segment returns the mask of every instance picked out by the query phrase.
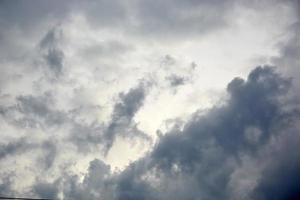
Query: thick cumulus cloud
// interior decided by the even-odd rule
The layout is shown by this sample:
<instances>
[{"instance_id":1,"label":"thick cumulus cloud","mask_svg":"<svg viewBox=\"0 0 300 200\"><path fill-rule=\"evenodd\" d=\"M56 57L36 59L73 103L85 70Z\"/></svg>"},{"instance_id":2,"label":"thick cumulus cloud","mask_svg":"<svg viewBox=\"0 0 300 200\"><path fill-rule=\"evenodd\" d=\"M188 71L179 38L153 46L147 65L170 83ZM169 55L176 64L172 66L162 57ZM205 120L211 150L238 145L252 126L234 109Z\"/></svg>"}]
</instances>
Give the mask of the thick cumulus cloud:
<instances>
[{"instance_id":1,"label":"thick cumulus cloud","mask_svg":"<svg viewBox=\"0 0 300 200\"><path fill-rule=\"evenodd\" d=\"M161 192L160 199L166 199L175 198L179 193L174 192L177 189L191 199L231 199L228 187L232 174L239 163L239 156L242 154L248 154L255 157L256 153L269 141L270 137L285 131L288 126L286 121L294 112L287 113L281 109L283 107L279 98L287 92L290 81L282 78L269 67L258 68L252 71L248 77L247 82L239 78L233 80L228 86L228 91L230 94L230 98L224 107L216 108L203 115L195 114L182 130L173 130L162 137L150 155L150 168L154 168L160 174L158 179L165 177L158 189L165 187L173 192L167 193ZM255 140L251 138L256 134L254 130L248 131L252 126L259 130L259 134ZM190 185L198 189L194 192L190 192ZM158 183L154 182L153 187Z\"/></svg>"},{"instance_id":2,"label":"thick cumulus cloud","mask_svg":"<svg viewBox=\"0 0 300 200\"><path fill-rule=\"evenodd\" d=\"M299 190L300 182L299 178L300 168L299 151L297 151L297 147L299 144L299 126L291 128L288 133L287 131L285 136L280 136L282 137L272 143L272 151L265 153L266 159L267 161L265 165L262 169L262 175L259 180L258 185L256 186L252 195L255 199L266 200L264 199L294 200L298 199L300 196Z\"/></svg>"},{"instance_id":3,"label":"thick cumulus cloud","mask_svg":"<svg viewBox=\"0 0 300 200\"><path fill-rule=\"evenodd\" d=\"M232 0L166 1L151 0L131 1L81 1L0 1L0 10L0 191L0 195L22 196L58 199L107 199L124 200L131 199L160 200L177 199L292 200L300 197L300 156L297 149L299 142L299 96L294 89L298 89L299 66L299 2L293 1L268 0L265 4ZM257 67L245 78L234 78L227 86L223 100L214 106L205 110L199 102L208 96L197 94L198 90L205 90L207 85L219 82L223 75L217 75L219 68L208 73L214 81L207 81L204 72L214 64L222 66L222 59L217 63L198 60L193 56L189 57L199 46L204 45L206 50L199 48L199 54L207 55L211 60L218 60L210 48L222 49L222 41L251 29L256 22L255 15L266 17L283 8L294 11L294 23L288 30L291 36L286 43L280 44L279 55L269 60L279 68L267 66ZM122 160L127 150L123 145L128 140L131 147L138 143L151 146L145 154L138 148L139 159L131 161L136 155L129 158L126 166L119 171L114 169L111 160ZM190 102L197 102L193 106L200 110L192 109L179 116L171 114L190 106ZM221 33L217 41L218 47L211 46L209 32L216 37L217 33ZM174 126L160 129L164 120L174 122ZM261 8L274 3L274 9ZM184 105L179 105L178 97L184 99ZM229 26L231 34L222 34ZM260 32L248 32L244 38ZM188 50L190 46L197 46L192 52ZM286 76L281 75L284 68L288 72ZM169 95L171 89L177 91ZM249 54L245 50L240 54ZM253 8L262 9L255 12ZM235 53L230 51L226 56Z\"/></svg>"},{"instance_id":4,"label":"thick cumulus cloud","mask_svg":"<svg viewBox=\"0 0 300 200\"><path fill-rule=\"evenodd\" d=\"M291 121L286 119L292 118L296 120L298 116L292 111L288 113L282 109L283 105L279 98L287 92L290 81L281 77L268 67L259 67L251 72L247 80L235 79L228 85L228 91L231 96L225 106L213 109L204 115L195 114L182 130L173 130L162 137L148 157L134 164L121 174L118 190L119 199L172 199L180 197L180 199L232 199L229 184L235 171L241 163L240 156L246 154L255 160L260 151L275 151L276 147L269 144L270 138L279 136L284 138L290 134L289 128ZM254 199L259 199L258 193L268 199L275 199L279 196L269 196L278 190L283 181L292 187L279 194L280 199L295 198L299 189L299 184L285 176L285 172L281 174L275 174L287 170L287 174L292 174L296 176L299 172L297 165L297 156L292 156L294 161L283 164L277 159L285 159L284 155L276 154L269 159L279 165L275 167L270 163L263 167L261 176L253 192ZM260 130L256 140L251 139L257 130ZM294 166L290 169L284 169L290 165ZM258 109L254 109L253 104ZM267 150L262 150L266 146ZM239 199L242 197L234 197Z\"/></svg>"},{"instance_id":5,"label":"thick cumulus cloud","mask_svg":"<svg viewBox=\"0 0 300 200\"><path fill-rule=\"evenodd\" d=\"M83 181L79 181L77 176L65 175L59 181L64 184L63 191L65 199L91 199L95 198L104 199L108 198L113 199L194 199L277 199L282 200L298 198L300 186L297 178L300 172L299 157L297 149L299 142L299 113L297 109L286 109L286 95L291 84L291 80L283 77L276 73L272 67L258 67L251 72L246 80L239 78L232 80L228 85L227 90L230 96L226 103L222 106L216 107L204 113L198 112L194 113L182 129L175 127L159 139L153 150L144 157L134 162L123 171L118 174L111 173L110 168L99 160L92 161L88 171L85 175ZM251 183L248 188L241 188L237 191L238 185L248 181ZM48 192L55 191L50 183ZM255 173L248 168L256 167ZM243 171L244 176L237 176Z\"/></svg>"}]
</instances>

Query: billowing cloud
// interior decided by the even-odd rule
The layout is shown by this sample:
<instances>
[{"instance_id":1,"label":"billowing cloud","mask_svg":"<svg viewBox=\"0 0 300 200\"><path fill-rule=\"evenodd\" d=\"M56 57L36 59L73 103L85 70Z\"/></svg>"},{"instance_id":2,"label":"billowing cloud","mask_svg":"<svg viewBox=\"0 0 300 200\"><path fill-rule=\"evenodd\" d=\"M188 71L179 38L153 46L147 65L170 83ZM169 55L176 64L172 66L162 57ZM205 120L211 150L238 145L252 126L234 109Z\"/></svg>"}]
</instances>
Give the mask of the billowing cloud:
<instances>
[{"instance_id":1,"label":"billowing cloud","mask_svg":"<svg viewBox=\"0 0 300 200\"><path fill-rule=\"evenodd\" d=\"M1 195L73 200L105 199L120 200L135 199L156 200L185 199L282 200L299 198L300 183L299 179L300 163L298 150L299 142L299 38L299 3L295 1L268 0L263 2L227 0L221 1L212 0L162 1L153 0L113 1L106 0L92 1L45 1L35 2L30 1L0 1L0 191Z\"/></svg>"},{"instance_id":2,"label":"billowing cloud","mask_svg":"<svg viewBox=\"0 0 300 200\"><path fill-rule=\"evenodd\" d=\"M298 114L291 110L284 109L286 105L283 98L290 86L290 80L282 77L275 72L273 68L267 66L254 69L245 80L237 78L228 84L229 100L222 106L213 108L205 114L195 112L182 130L175 128L162 136L149 154L135 162L118 174L112 174L109 167L97 159L92 161L83 182L66 177L64 185L70 185L68 190L64 190L66 199L72 198L79 199L105 198L118 199L162 199L183 198L194 199L198 198L209 199L241 199L232 190L233 178L238 182L247 177L240 177L237 181L234 175L248 164L243 159L246 155L253 162L262 162L257 167L260 173L257 177L256 185L252 185L252 189L241 191L242 195L247 196L251 199L292 199L298 197L299 185L292 177L296 177L299 172L298 159L296 148L298 141L298 129L297 122L299 118ZM249 134L259 130L259 134L255 140L249 139ZM267 159L261 160L267 155ZM286 188L282 191L281 187ZM255 109L253 105L259 109Z\"/></svg>"}]
</instances>

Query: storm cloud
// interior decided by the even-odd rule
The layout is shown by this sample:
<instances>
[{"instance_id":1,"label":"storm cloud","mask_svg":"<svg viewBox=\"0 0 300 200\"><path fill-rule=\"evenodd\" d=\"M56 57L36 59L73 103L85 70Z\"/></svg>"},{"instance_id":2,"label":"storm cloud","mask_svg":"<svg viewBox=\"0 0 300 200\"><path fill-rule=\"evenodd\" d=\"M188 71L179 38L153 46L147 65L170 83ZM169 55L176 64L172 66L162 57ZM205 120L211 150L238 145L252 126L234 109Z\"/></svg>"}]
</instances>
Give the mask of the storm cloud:
<instances>
[{"instance_id":1,"label":"storm cloud","mask_svg":"<svg viewBox=\"0 0 300 200\"><path fill-rule=\"evenodd\" d=\"M292 0L267 0L263 2L230 0L219 1L215 0L160 1L156 0L111 1L107 0L83 1L7 1L0 1L0 178L0 196L34 197L67 200L109 199L114 200L167 200L171 199L228 200L294 200L300 197L300 156L297 148L300 142L299 127L300 112L299 85L299 19L299 2Z\"/></svg>"},{"instance_id":2,"label":"storm cloud","mask_svg":"<svg viewBox=\"0 0 300 200\"><path fill-rule=\"evenodd\" d=\"M263 163L257 167L262 172L257 178L257 185L253 186L253 190L245 190L243 194L254 199L290 199L297 198L300 185L292 177L296 177L299 172L298 159L296 148L299 136L297 123L299 119L299 113L294 110L286 110L283 96L287 94L291 84L290 79L281 77L272 67L258 67L251 72L246 80L239 78L232 80L228 85L229 99L224 106L213 108L205 113L195 112L181 131L175 127L163 136L160 139L149 154L133 163L119 174L111 174L109 167L97 160L92 161L83 182L74 182L73 178L69 184L75 184L72 191L68 191L65 195L69 198L83 199L91 199L96 197L103 198L107 191L112 191L110 199L171 199L175 198L202 199L240 199L241 197L234 196L231 187L235 172L246 165L243 159L245 155L255 162ZM259 134L254 141L252 137L259 129ZM265 155L269 155L267 159L261 160ZM97 193L91 193L94 187ZM254 103L259 110L253 108Z\"/></svg>"}]
</instances>

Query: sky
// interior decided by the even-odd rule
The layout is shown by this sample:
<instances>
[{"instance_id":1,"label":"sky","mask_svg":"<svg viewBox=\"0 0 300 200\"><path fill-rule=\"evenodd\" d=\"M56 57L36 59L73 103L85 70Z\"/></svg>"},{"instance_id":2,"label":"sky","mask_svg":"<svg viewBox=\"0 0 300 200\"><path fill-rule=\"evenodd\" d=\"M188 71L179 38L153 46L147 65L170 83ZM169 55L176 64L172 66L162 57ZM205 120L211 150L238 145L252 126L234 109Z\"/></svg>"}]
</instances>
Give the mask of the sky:
<instances>
[{"instance_id":1,"label":"sky","mask_svg":"<svg viewBox=\"0 0 300 200\"><path fill-rule=\"evenodd\" d=\"M0 196L58 199L63 200L262 200L296 200L300 198L300 153L298 148L300 144L300 2L296 0L184 0L45 0L41 1L27 0L0 0Z\"/></svg>"}]
</instances>

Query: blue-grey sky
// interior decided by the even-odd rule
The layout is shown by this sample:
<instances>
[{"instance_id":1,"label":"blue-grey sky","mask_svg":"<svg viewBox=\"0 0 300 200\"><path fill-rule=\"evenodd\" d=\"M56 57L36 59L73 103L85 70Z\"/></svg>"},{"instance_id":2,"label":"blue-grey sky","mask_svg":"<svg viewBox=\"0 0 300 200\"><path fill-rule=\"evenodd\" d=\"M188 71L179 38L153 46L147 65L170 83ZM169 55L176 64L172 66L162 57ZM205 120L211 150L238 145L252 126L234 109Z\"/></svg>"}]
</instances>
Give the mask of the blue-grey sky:
<instances>
[{"instance_id":1,"label":"blue-grey sky","mask_svg":"<svg viewBox=\"0 0 300 200\"><path fill-rule=\"evenodd\" d=\"M19 196L65 200L220 200L297 200L300 196L300 129L299 124L300 60L300 3L296 0L266 0L262 1L230 0L107 0L71 1L0 0L0 196Z\"/></svg>"}]
</instances>

